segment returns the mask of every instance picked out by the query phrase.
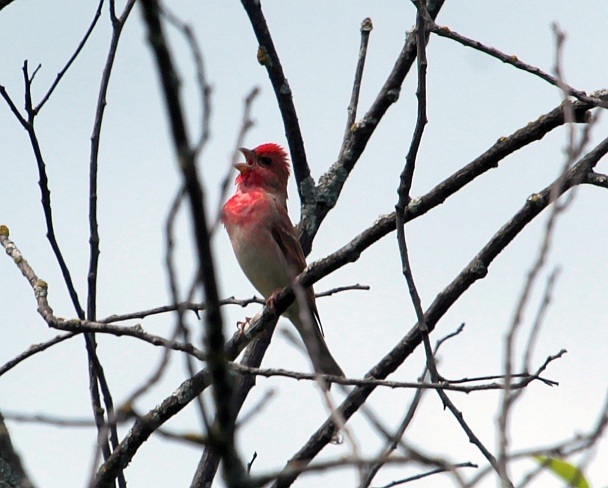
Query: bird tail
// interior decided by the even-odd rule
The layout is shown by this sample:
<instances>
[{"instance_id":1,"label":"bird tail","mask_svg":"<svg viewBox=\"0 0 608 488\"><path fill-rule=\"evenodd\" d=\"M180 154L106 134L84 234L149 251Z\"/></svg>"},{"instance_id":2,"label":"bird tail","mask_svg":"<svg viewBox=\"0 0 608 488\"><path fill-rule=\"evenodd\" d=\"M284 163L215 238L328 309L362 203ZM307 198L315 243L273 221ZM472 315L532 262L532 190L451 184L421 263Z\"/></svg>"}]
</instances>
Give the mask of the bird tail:
<instances>
[{"instance_id":1,"label":"bird tail","mask_svg":"<svg viewBox=\"0 0 608 488\"><path fill-rule=\"evenodd\" d=\"M330 352L323 336L321 326L317 314L313 313L309 314L310 319L307 324L302 323L298 313L292 314L288 309L288 315L290 319L294 324L299 332L308 353L311 359L314 369L317 374L326 374L344 377L346 376Z\"/></svg>"},{"instance_id":2,"label":"bird tail","mask_svg":"<svg viewBox=\"0 0 608 488\"><path fill-rule=\"evenodd\" d=\"M313 341L304 341L307 350L310 356L316 373L323 374L329 374L344 377L346 376L332 355L322 334L320 327L316 326L314 328L314 337Z\"/></svg>"}]
</instances>

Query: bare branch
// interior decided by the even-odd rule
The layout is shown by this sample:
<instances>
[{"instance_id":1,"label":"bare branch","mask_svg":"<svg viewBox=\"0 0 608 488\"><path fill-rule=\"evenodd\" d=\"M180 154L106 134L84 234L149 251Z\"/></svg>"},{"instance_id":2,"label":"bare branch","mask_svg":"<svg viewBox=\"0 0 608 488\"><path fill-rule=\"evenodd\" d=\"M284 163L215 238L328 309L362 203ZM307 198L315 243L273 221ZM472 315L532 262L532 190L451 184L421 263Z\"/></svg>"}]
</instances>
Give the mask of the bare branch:
<instances>
[{"instance_id":1,"label":"bare branch","mask_svg":"<svg viewBox=\"0 0 608 488\"><path fill-rule=\"evenodd\" d=\"M259 63L265 67L268 73L281 113L292 161L295 176L301 201L306 202L307 195L303 190L302 184L311 185L307 180L310 176L310 172L305 151L303 139L290 87L286 78L259 1L253 0L240 0L248 16L259 45L257 54Z\"/></svg>"},{"instance_id":2,"label":"bare branch","mask_svg":"<svg viewBox=\"0 0 608 488\"><path fill-rule=\"evenodd\" d=\"M605 188L608 188L608 175L600 174L599 174L595 172L591 172L588 176L588 180L587 183L593 185Z\"/></svg>"},{"instance_id":3,"label":"bare branch","mask_svg":"<svg viewBox=\"0 0 608 488\"><path fill-rule=\"evenodd\" d=\"M370 108L360 121L352 125L349 141L336 161L326 173L320 178L319 183L313 190L308 190L314 194L314 199L304 199L301 211L302 219L299 225L300 239L305 254L309 253L315 236L321 224L327 215L335 205L343 187L350 173L359 159L376 128L387 111L398 99L402 85L416 57L416 45L415 36L409 31L406 36L405 44L395 64L384 85ZM433 19L437 17L445 0L437 0L428 5L429 14Z\"/></svg>"},{"instance_id":4,"label":"bare branch","mask_svg":"<svg viewBox=\"0 0 608 488\"><path fill-rule=\"evenodd\" d=\"M460 274L438 295L425 314L425 319L430 331L456 300L474 283L487 275L489 265L508 244L545 208L552 202L551 197L554 183L539 193L528 198L526 203L507 224L503 226ZM395 370L415 349L421 342L420 330L416 325L382 360L367 373L366 377L383 379ZM608 137L572 167L561 180L560 195L573 186L585 182L587 174L608 151ZM332 420L328 419L288 463L286 468L296 465L306 464L312 460L331 439L336 427ZM299 278L300 286L309 286L322 276L338 268L344 256L338 256L339 252L309 267ZM372 393L374 387L356 387L338 409L347 421ZM285 291L278 295L275 305L278 312L282 312L289 303L288 293ZM288 474L279 478L273 486L277 488L291 485L295 477ZM355 252L351 247L348 252Z\"/></svg>"},{"instance_id":5,"label":"bare branch","mask_svg":"<svg viewBox=\"0 0 608 488\"><path fill-rule=\"evenodd\" d=\"M210 135L211 101L211 87L207 81L206 72L201 48L192 30L191 26L183 22L168 9L164 7L163 14L182 34L185 38L190 48L196 69L197 81L201 103L201 126L199 138L194 148L194 153L195 157L199 156L201 151L204 147L209 139Z\"/></svg>"},{"instance_id":6,"label":"bare branch","mask_svg":"<svg viewBox=\"0 0 608 488\"><path fill-rule=\"evenodd\" d=\"M212 444L219 454L224 464L224 475L228 486L242 486L248 476L234 446L234 431L235 417L232 405L232 400L234 391L225 357L225 343L223 331L223 323L217 288L215 268L203 192L195 162L195 152L188 139L180 96L178 76L173 65L173 59L168 47L160 19L160 8L157 0L146 0L141 3L148 34L148 40L153 51L159 75L162 82L164 98L172 133L174 146L182 175L184 186L190 202L191 221L193 225L198 258L199 277L208 307L205 316L205 337L208 354L207 362L213 385L213 395L216 411L215 427L208 432ZM108 471L102 468L98 472L96 484L103 487L112 479L112 475L108 476Z\"/></svg>"},{"instance_id":7,"label":"bare branch","mask_svg":"<svg viewBox=\"0 0 608 488\"><path fill-rule=\"evenodd\" d=\"M457 33L446 27L441 27L435 23L429 24L429 30L441 37L445 37L453 40L463 45L480 51L528 73L532 74L557 87L560 87L560 81L555 77L543 71L536 67L520 61L516 55L508 55L494 48L485 45L478 41L468 38ZM605 108L608 108L608 101L598 98L593 95L589 96L584 92L576 89L566 84L562 84L568 95L571 95L581 101Z\"/></svg>"},{"instance_id":8,"label":"bare branch","mask_svg":"<svg viewBox=\"0 0 608 488\"><path fill-rule=\"evenodd\" d=\"M10 256L32 287L37 303L38 311L49 326L61 330L77 333L89 332L98 333L106 333L118 336L131 336L142 340L151 344L185 352L203 360L207 359L203 353L190 344L182 344L146 333L140 326L124 327L98 322L77 319L67 320L55 316L48 302L48 284L39 278L16 246L9 238L8 228L0 225L0 245L5 248L6 253Z\"/></svg>"},{"instance_id":9,"label":"bare branch","mask_svg":"<svg viewBox=\"0 0 608 488\"><path fill-rule=\"evenodd\" d=\"M25 351L20 354L0 367L0 376L1 376L26 359L59 343L78 335L78 332L72 332L65 334L54 337L54 338L43 343L35 344L31 346Z\"/></svg>"},{"instance_id":10,"label":"bare branch","mask_svg":"<svg viewBox=\"0 0 608 488\"><path fill-rule=\"evenodd\" d=\"M76 49L62 70L57 75L54 81L42 99L33 110L34 115L37 115L48 100L61 80L78 56L86 44L96 25L101 15L101 11L103 6L104 0L100 0L92 21Z\"/></svg>"},{"instance_id":11,"label":"bare branch","mask_svg":"<svg viewBox=\"0 0 608 488\"><path fill-rule=\"evenodd\" d=\"M351 132L356 119L360 91L364 67L367 54L367 48L371 32L373 28L373 24L371 18L367 18L362 21L360 29L361 37L358 59L355 74L350 102L347 111L347 119L345 132L341 149L339 154L342 154L351 137Z\"/></svg>"},{"instance_id":12,"label":"bare branch","mask_svg":"<svg viewBox=\"0 0 608 488\"><path fill-rule=\"evenodd\" d=\"M390 483L379 488L390 488L408 483L414 481L436 474L443 473L449 470L446 468L438 468L427 472L412 476L399 480ZM458 463L449 467L452 469L457 468L468 467L477 468L477 465L469 462L465 463Z\"/></svg>"}]
</instances>

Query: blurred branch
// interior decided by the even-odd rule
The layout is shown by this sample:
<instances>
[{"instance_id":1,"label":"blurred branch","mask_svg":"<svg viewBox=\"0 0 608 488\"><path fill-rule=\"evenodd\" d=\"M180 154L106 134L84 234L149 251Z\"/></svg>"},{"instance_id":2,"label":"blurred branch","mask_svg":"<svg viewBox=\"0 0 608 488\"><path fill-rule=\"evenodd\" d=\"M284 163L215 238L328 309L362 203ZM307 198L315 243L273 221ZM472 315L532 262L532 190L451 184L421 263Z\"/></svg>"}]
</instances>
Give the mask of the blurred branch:
<instances>
[{"instance_id":1,"label":"blurred branch","mask_svg":"<svg viewBox=\"0 0 608 488\"><path fill-rule=\"evenodd\" d=\"M189 142L180 95L179 78L173 64L173 59L166 41L160 18L160 7L157 0L143 0L141 4L148 35L148 41L153 52L162 86L174 146L182 175L184 187L190 202L190 210L198 258L199 277L204 293L207 306L205 317L205 338L207 349L207 363L212 381L216 417L213 428L208 431L209 441L223 461L223 472L228 487L242 486L248 476L234 446L234 430L235 418L232 401L233 397L233 387L229 374L225 353L225 342L222 328L223 323L217 288L215 269L203 193L195 163L196 153ZM104 486L113 479L114 473L102 467L98 472L95 485Z\"/></svg>"},{"instance_id":2,"label":"blurred branch","mask_svg":"<svg viewBox=\"0 0 608 488\"><path fill-rule=\"evenodd\" d=\"M242 370L255 370L260 367L263 358L271 342L276 324L276 321L270 327L266 329L264 334L259 334L248 347L240 363ZM219 465L220 459L216 452L207 447L204 451L191 484L191 488L202 488L211 486ZM246 399L251 390L256 385L256 375L251 375L247 374L241 376L238 382L234 402L235 415L238 416Z\"/></svg>"},{"instance_id":3,"label":"blurred branch","mask_svg":"<svg viewBox=\"0 0 608 488\"><path fill-rule=\"evenodd\" d=\"M237 162L241 154L239 149L244 146L244 142L245 136L249 130L253 127L254 123L251 114L253 103L259 92L259 88L254 87L245 98L242 118L236 141L229 166L223 179L220 186L220 194L217 209L217 214L211 232L213 235L221 223L221 214L228 190L229 185L233 180L233 176L234 166Z\"/></svg>"},{"instance_id":4,"label":"blurred branch","mask_svg":"<svg viewBox=\"0 0 608 488\"><path fill-rule=\"evenodd\" d=\"M528 273L517 301L512 319L504 340L504 362L505 388L502 393L498 418L498 472L502 479L506 479L508 475L509 425L512 410L515 403L521 396L521 391L513 392L510 387L515 358L516 338L523 321L523 317L541 272L544 268L552 246L553 237L559 217L572 202L575 191L571 191L563 203L558 200L563 183L562 179L566 177L568 171L585 149L590 139L590 131L595 121L591 121L583 130L579 141L577 141L574 125L575 118L573 108L569 95L570 89L563 80L561 61L565 35L554 25L556 59L555 64L556 84L563 92L564 117L567 123L567 138L566 155L560 177L552 185L549 197L554 202L549 213L536 257ZM529 336L529 347L534 335Z\"/></svg>"},{"instance_id":5,"label":"blurred branch","mask_svg":"<svg viewBox=\"0 0 608 488\"><path fill-rule=\"evenodd\" d=\"M174 337L181 336L183 343L190 344L190 330L184 319L185 309L180 306L180 293L178 283L178 278L174 261L174 225L182 200L185 196L185 189L182 185L175 196L166 220L165 231L166 240L165 253L165 265L167 272L171 299L176 312L175 329L173 335ZM146 383L142 385L139 391L134 392L130 400L130 403L139 395L161 378L163 371L169 360L170 353L170 349L165 349L160 363L155 372L151 375ZM210 426L209 417L201 398L198 395L194 400L201 419L201 424L202 428L208 431ZM186 354L184 357L185 366L189 376L194 376L196 367L193 363L193 358ZM200 277L196 277L196 283L199 284Z\"/></svg>"},{"instance_id":6,"label":"blurred branch","mask_svg":"<svg viewBox=\"0 0 608 488\"><path fill-rule=\"evenodd\" d=\"M560 272L559 268L555 268L550 274L546 282L543 294L542 300L537 310L535 318L528 338L526 342L526 348L523 355L522 366L522 371L528 371L530 367L533 352L536 344L536 340L538 336L545 317L551 303L554 287Z\"/></svg>"},{"instance_id":7,"label":"blurred branch","mask_svg":"<svg viewBox=\"0 0 608 488\"><path fill-rule=\"evenodd\" d=\"M578 429L575 430L571 437L549 445L522 449L509 454L508 459L509 462L522 459L529 460L531 456L542 455L566 459L574 455L588 450L594 447L605 434L608 426L608 391L604 401L595 419L595 423L588 432L582 432ZM487 467L481 469L476 473L475 477L471 479L467 486L476 486L486 476L490 473L491 468ZM530 482L527 475L518 486L524 486Z\"/></svg>"},{"instance_id":8,"label":"blurred branch","mask_svg":"<svg viewBox=\"0 0 608 488\"><path fill-rule=\"evenodd\" d=\"M201 125L199 138L194 148L194 156L197 157L205 146L210 136L210 123L212 110L211 101L211 93L212 89L207 80L206 72L201 48L198 41L193 32L191 26L182 21L168 9L164 7L163 12L163 16L180 31L185 38L191 52L196 70L196 76L201 105Z\"/></svg>"},{"instance_id":9,"label":"blurred branch","mask_svg":"<svg viewBox=\"0 0 608 488\"><path fill-rule=\"evenodd\" d=\"M9 432L1 412L0 413L0 483L3 487L30 488L35 487L29 479L24 469L19 456L14 449Z\"/></svg>"}]
</instances>

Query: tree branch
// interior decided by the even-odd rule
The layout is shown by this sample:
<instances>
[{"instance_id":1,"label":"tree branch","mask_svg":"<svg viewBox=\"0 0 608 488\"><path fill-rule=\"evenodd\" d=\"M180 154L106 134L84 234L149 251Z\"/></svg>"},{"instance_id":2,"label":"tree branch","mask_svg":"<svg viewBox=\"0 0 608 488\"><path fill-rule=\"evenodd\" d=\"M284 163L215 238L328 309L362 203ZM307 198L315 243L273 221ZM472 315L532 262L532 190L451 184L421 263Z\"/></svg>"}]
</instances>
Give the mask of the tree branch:
<instances>
[{"instance_id":1,"label":"tree branch","mask_svg":"<svg viewBox=\"0 0 608 488\"><path fill-rule=\"evenodd\" d=\"M191 220L193 225L200 272L200 279L208 307L205 315L206 343L208 351L207 362L213 385L213 394L216 411L216 421L214 427L208 434L211 443L223 460L224 476L229 487L242 486L247 475L234 446L234 431L235 415L232 407L233 389L225 356L222 313L219 302L213 255L211 246L203 193L195 163L195 151L189 143L180 96L178 77L173 65L172 57L166 42L160 19L160 7L157 0L143 0L141 4L148 33L148 40L153 51L162 85L165 102L177 157L183 180L190 204ZM104 471L100 469L96 482L97 486L104 486L109 479Z\"/></svg>"},{"instance_id":2,"label":"tree branch","mask_svg":"<svg viewBox=\"0 0 608 488\"><path fill-rule=\"evenodd\" d=\"M516 213L512 219L500 229L459 275L440 293L427 310L424 317L431 332L439 320L451 306L472 284L486 276L489 266L502 250L543 210L551 203L553 184L539 193L529 197L522 209ZM383 379L396 370L421 342L421 333L417 324L408 333L382 360L367 373L366 377ZM331 416L313 435L305 445L287 463L286 470L308 464L330 441L336 430L336 426ZM564 182L559 188L559 196L573 186L585 182L590 171L608 151L608 139L605 139L575 165L560 180ZM337 410L346 421L357 411L374 389L373 386L355 388ZM275 488L291 486L296 477L293 473L280 476L272 486ZM303 286L307 286L306 280L301 275L300 282ZM314 274L312 269L306 273L306 278ZM277 308L281 307L279 298L277 302Z\"/></svg>"},{"instance_id":3,"label":"tree branch","mask_svg":"<svg viewBox=\"0 0 608 488\"><path fill-rule=\"evenodd\" d=\"M309 253L314 238L322 222L337 202L342 189L346 181L382 118L390 106L398 100L402 84L416 57L416 45L415 36L409 31L406 36L406 42L391 72L372 105L360 122L353 124L350 137L338 159L320 179L315 189L315 199L302 206L302 218L299 226L300 238L305 254ZM429 14L434 20L437 16L445 0L436 0L429 7Z\"/></svg>"},{"instance_id":4,"label":"tree branch","mask_svg":"<svg viewBox=\"0 0 608 488\"><path fill-rule=\"evenodd\" d=\"M308 165L303 139L290 87L284 74L282 66L261 7L261 2L254 0L240 0L247 14L259 44L258 51L258 62L266 68L272 85L282 117L291 156L294 172L301 201L304 203L308 197L304 191L302 185L310 186L315 185L307 180L310 176L310 169Z\"/></svg>"}]
</instances>

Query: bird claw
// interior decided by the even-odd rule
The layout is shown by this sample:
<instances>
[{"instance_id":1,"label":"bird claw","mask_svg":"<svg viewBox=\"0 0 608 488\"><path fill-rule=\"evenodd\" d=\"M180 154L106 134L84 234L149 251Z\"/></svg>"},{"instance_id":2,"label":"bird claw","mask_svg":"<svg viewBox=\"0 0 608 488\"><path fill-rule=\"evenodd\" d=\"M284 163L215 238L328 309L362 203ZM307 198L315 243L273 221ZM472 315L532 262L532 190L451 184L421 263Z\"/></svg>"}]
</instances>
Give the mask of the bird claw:
<instances>
[{"instance_id":1,"label":"bird claw","mask_svg":"<svg viewBox=\"0 0 608 488\"><path fill-rule=\"evenodd\" d=\"M236 326L242 336L246 336L246 329L249 324L251 320L251 318L249 317L245 317L245 321L237 321Z\"/></svg>"},{"instance_id":2,"label":"bird claw","mask_svg":"<svg viewBox=\"0 0 608 488\"><path fill-rule=\"evenodd\" d=\"M274 311L276 308L276 304L278 296L281 290L282 289L277 289L267 298L266 302L266 306L270 309Z\"/></svg>"}]
</instances>

